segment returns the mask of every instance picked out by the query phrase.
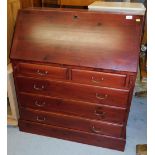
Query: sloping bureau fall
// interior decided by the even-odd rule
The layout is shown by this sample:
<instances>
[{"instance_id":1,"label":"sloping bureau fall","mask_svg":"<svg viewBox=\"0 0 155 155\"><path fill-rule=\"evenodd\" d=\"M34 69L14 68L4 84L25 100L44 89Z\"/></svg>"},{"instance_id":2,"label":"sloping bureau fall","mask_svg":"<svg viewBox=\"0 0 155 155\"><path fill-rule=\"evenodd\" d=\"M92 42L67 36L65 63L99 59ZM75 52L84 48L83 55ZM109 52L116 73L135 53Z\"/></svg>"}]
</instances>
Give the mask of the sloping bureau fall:
<instances>
[{"instance_id":1,"label":"sloping bureau fall","mask_svg":"<svg viewBox=\"0 0 155 155\"><path fill-rule=\"evenodd\" d=\"M126 143L126 128L137 70L141 30L143 19L143 15L133 15L133 20L126 20L126 15L122 14L106 13L82 10L54 9L27 9L25 10L20 10L17 19L12 48L10 57L13 65L15 83L18 100L20 114L19 125L19 129L23 131L48 136L89 144L123 151ZM136 22L137 18L141 22Z\"/></svg>"}]
</instances>

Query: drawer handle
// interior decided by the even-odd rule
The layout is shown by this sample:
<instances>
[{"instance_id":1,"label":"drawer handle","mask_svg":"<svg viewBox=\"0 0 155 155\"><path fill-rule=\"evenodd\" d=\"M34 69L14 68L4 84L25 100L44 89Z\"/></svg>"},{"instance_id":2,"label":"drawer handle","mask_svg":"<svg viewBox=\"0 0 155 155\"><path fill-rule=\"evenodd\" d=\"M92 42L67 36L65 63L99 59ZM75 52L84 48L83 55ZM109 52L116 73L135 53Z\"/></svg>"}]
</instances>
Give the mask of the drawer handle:
<instances>
[{"instance_id":1,"label":"drawer handle","mask_svg":"<svg viewBox=\"0 0 155 155\"><path fill-rule=\"evenodd\" d=\"M41 87L37 87L34 83L34 89L37 90L45 90L43 89L45 88L43 84Z\"/></svg>"},{"instance_id":2,"label":"drawer handle","mask_svg":"<svg viewBox=\"0 0 155 155\"><path fill-rule=\"evenodd\" d=\"M45 117L41 117L37 116L37 121L42 122L46 120Z\"/></svg>"},{"instance_id":3,"label":"drawer handle","mask_svg":"<svg viewBox=\"0 0 155 155\"><path fill-rule=\"evenodd\" d=\"M101 118L105 118L106 112L100 111L97 109L96 108L94 112L96 116L100 116Z\"/></svg>"},{"instance_id":4,"label":"drawer handle","mask_svg":"<svg viewBox=\"0 0 155 155\"><path fill-rule=\"evenodd\" d=\"M105 100L108 96L107 94L103 95L98 95L100 94L96 93L96 98L101 100Z\"/></svg>"},{"instance_id":5,"label":"drawer handle","mask_svg":"<svg viewBox=\"0 0 155 155\"><path fill-rule=\"evenodd\" d=\"M46 103L44 102L39 103L38 101L35 101L35 105L39 107L41 107L45 106Z\"/></svg>"},{"instance_id":6,"label":"drawer handle","mask_svg":"<svg viewBox=\"0 0 155 155\"><path fill-rule=\"evenodd\" d=\"M99 83L103 81L104 79L102 76L101 80L95 80L95 78L93 76L91 80L93 81L91 82L98 83Z\"/></svg>"},{"instance_id":7,"label":"drawer handle","mask_svg":"<svg viewBox=\"0 0 155 155\"><path fill-rule=\"evenodd\" d=\"M91 130L95 133L102 133L102 131L96 129L94 125L92 125Z\"/></svg>"},{"instance_id":8,"label":"drawer handle","mask_svg":"<svg viewBox=\"0 0 155 155\"><path fill-rule=\"evenodd\" d=\"M48 71L43 71L41 72L38 68L37 73L38 74L42 76L44 76L48 74Z\"/></svg>"}]
</instances>

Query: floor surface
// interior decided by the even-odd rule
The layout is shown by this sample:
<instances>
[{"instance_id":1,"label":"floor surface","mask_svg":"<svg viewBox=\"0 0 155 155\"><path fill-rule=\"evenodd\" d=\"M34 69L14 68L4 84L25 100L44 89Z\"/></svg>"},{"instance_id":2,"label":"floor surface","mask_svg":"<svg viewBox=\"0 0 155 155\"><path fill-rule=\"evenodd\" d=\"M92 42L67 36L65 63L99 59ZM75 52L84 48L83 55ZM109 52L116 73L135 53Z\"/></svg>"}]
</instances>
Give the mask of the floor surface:
<instances>
[{"instance_id":1,"label":"floor surface","mask_svg":"<svg viewBox=\"0 0 155 155\"><path fill-rule=\"evenodd\" d=\"M147 119L146 120L147 114L147 110L146 97L133 97L132 104L127 127L127 141L125 151L123 152L113 150L87 145L74 142L67 141L54 138L45 137L27 133L21 132L15 127L8 126L8 155L135 155L136 153L136 145L139 144L146 144L147 136L146 138L147 127L146 129L147 121L146 123Z\"/></svg>"}]
</instances>

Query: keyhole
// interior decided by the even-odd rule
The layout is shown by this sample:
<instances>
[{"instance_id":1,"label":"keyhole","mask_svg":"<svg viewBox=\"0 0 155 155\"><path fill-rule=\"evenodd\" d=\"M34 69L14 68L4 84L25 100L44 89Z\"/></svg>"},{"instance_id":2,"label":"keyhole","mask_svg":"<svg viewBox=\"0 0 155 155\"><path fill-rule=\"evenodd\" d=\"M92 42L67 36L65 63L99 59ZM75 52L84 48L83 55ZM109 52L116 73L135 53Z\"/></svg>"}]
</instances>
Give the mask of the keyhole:
<instances>
[{"instance_id":1,"label":"keyhole","mask_svg":"<svg viewBox=\"0 0 155 155\"><path fill-rule=\"evenodd\" d=\"M78 19L78 17L79 16L75 15L74 14L73 19Z\"/></svg>"},{"instance_id":2,"label":"keyhole","mask_svg":"<svg viewBox=\"0 0 155 155\"><path fill-rule=\"evenodd\" d=\"M101 26L103 24L99 22L98 21L97 26Z\"/></svg>"}]
</instances>

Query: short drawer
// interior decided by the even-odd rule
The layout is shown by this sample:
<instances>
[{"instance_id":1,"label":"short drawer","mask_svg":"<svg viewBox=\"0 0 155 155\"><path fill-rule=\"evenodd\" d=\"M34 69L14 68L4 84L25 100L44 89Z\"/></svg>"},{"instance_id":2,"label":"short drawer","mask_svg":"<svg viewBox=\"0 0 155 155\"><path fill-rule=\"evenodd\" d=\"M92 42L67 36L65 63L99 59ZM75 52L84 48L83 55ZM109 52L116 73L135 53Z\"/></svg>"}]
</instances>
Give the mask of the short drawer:
<instances>
[{"instance_id":1,"label":"short drawer","mask_svg":"<svg viewBox=\"0 0 155 155\"><path fill-rule=\"evenodd\" d=\"M67 69L62 67L57 67L45 65L36 64L22 63L18 63L17 65L16 63L15 71L18 75L19 74L26 76L44 77L54 79L63 79L65 80L67 76Z\"/></svg>"},{"instance_id":2,"label":"short drawer","mask_svg":"<svg viewBox=\"0 0 155 155\"><path fill-rule=\"evenodd\" d=\"M19 98L19 102L22 107L35 109L38 110L53 112L57 112L65 114L69 114L77 116L104 121L112 122L117 123L124 123L124 122L126 118L126 110L125 108L121 108L106 106L98 104L92 104L87 102L83 102L71 100L66 100L64 99L45 96L33 94L25 93L20 93Z\"/></svg>"},{"instance_id":3,"label":"short drawer","mask_svg":"<svg viewBox=\"0 0 155 155\"><path fill-rule=\"evenodd\" d=\"M124 87L126 82L126 75L112 73L108 73L92 71L87 71L83 70L73 69L72 72L72 81L80 83L94 85L99 86L116 87Z\"/></svg>"},{"instance_id":4,"label":"short drawer","mask_svg":"<svg viewBox=\"0 0 155 155\"><path fill-rule=\"evenodd\" d=\"M127 107L129 92L129 90L127 89L118 89L103 87L98 87L87 85L77 84L69 82L64 82L49 80L43 80L34 78L22 77L16 77L17 90L21 92L34 93L40 94L48 96L64 98L65 99L69 99L81 101L96 103L100 104L109 105L120 107Z\"/></svg>"},{"instance_id":5,"label":"short drawer","mask_svg":"<svg viewBox=\"0 0 155 155\"><path fill-rule=\"evenodd\" d=\"M98 121L94 121L87 119L82 118L69 115L64 115L57 113L50 113L39 111L27 109L21 108L20 111L20 119L25 120L27 120L40 123L53 125L56 126L63 127L71 129L74 129L87 132L112 136L117 137L121 137L122 135L123 125L114 124L105 122Z\"/></svg>"}]
</instances>

